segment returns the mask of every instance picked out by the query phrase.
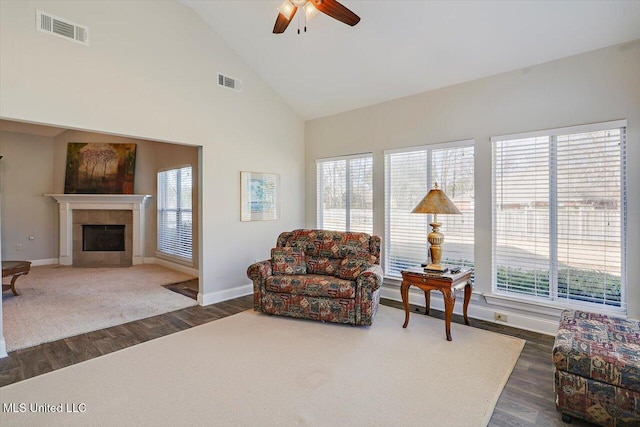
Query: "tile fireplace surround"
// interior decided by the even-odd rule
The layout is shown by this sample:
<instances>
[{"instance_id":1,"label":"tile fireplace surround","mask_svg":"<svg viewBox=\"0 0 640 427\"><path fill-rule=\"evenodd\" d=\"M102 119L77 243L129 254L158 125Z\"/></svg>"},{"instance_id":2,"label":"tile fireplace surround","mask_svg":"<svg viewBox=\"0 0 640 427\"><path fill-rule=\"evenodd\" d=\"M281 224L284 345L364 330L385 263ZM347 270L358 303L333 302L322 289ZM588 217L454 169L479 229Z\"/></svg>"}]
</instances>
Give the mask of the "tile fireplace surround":
<instances>
[{"instance_id":1,"label":"tile fireplace surround","mask_svg":"<svg viewBox=\"0 0 640 427\"><path fill-rule=\"evenodd\" d=\"M145 199L152 197L148 195L111 195L89 194L44 194L58 201L59 207L60 240L59 265L87 265L86 262L74 263L74 229L77 225L73 217L73 210L84 211L90 210L103 211L131 211L132 220L131 225L131 265L143 264L143 253L145 245L144 226L145 215L144 210Z\"/></svg>"}]
</instances>

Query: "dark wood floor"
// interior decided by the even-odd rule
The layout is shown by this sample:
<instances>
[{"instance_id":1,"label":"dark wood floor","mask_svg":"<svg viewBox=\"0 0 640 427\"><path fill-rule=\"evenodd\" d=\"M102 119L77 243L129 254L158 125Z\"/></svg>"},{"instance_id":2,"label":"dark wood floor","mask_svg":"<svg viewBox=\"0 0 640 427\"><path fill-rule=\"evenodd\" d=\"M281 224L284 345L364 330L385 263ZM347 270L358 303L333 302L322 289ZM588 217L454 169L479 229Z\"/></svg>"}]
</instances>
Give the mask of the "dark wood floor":
<instances>
[{"instance_id":1,"label":"dark wood floor","mask_svg":"<svg viewBox=\"0 0 640 427\"><path fill-rule=\"evenodd\" d=\"M0 387L39 375L153 339L235 314L252 307L252 295L204 307L197 306L109 328L64 339L9 353L9 357L0 360ZM569 426L562 422L554 407L551 353L553 337L473 319L471 326L525 339L526 343L518 361L499 399L490 422L489 426ZM171 290L190 296L194 295L189 289L198 285L193 283L183 283ZM402 303L383 299L383 304L400 309ZM581 420L574 419L572 426L579 427L592 425ZM431 310L431 316L443 319L443 312ZM458 404L464 410L463 399L457 399L451 404ZM424 308L412 306L413 311L424 312ZM454 315L454 322L463 323L460 316Z\"/></svg>"}]
</instances>

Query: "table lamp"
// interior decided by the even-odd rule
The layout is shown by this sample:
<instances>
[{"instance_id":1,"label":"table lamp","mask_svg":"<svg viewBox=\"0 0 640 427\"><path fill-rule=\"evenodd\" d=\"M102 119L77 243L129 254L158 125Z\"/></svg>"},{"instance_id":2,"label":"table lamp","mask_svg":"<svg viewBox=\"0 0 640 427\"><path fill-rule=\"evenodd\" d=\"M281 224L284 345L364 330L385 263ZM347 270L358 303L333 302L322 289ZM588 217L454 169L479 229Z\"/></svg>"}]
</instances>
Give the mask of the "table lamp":
<instances>
[{"instance_id":1,"label":"table lamp","mask_svg":"<svg viewBox=\"0 0 640 427\"><path fill-rule=\"evenodd\" d=\"M442 252L442 244L444 240L444 235L439 230L441 223L438 223L437 214L461 214L457 207L451 201L442 190L438 189L437 181L433 188L428 193L412 211L412 213L417 213L434 214L433 222L429 223L433 230L428 235L427 239L430 244L430 249L431 263L426 266L426 270L443 273L447 271L447 267L441 266Z\"/></svg>"}]
</instances>

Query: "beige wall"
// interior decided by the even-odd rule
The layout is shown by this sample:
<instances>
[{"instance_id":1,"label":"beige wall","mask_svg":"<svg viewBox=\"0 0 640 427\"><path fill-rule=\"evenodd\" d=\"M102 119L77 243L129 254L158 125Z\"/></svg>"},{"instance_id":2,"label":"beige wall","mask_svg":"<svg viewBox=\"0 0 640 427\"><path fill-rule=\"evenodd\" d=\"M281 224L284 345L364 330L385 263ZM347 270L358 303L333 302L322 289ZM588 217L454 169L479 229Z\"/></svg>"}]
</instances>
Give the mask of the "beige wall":
<instances>
[{"instance_id":1,"label":"beige wall","mask_svg":"<svg viewBox=\"0 0 640 427\"><path fill-rule=\"evenodd\" d=\"M2 260L17 259L36 260L58 258L58 217L57 204L51 199L42 196L54 190L53 179L54 174L53 155L54 151L53 138L10 132L0 131L0 154L4 157L0 162L0 191L2 195ZM22 245L22 249L18 251L15 245ZM29 236L33 236L35 240L29 240Z\"/></svg>"},{"instance_id":2,"label":"beige wall","mask_svg":"<svg viewBox=\"0 0 640 427\"><path fill-rule=\"evenodd\" d=\"M59 232L57 202L41 195L47 193L64 193L67 144L73 142L136 143L136 162L134 188L135 194L149 194L153 198L146 200L145 233L146 245L144 249L144 257L154 257L156 250L156 213L157 171L188 165L194 166L194 178L198 175L198 148L194 147L70 130L52 138L12 132L0 132L0 149L5 157L0 164L3 198L2 221L5 226L2 238L4 245L3 259L45 260L58 257ZM198 250L197 213L194 217L194 267L197 268ZM193 209L198 211L197 182L194 183ZM16 243L23 243L22 251L16 252ZM37 238L32 241L27 238L32 235Z\"/></svg>"},{"instance_id":3,"label":"beige wall","mask_svg":"<svg viewBox=\"0 0 640 427\"><path fill-rule=\"evenodd\" d=\"M163 143L139 139L114 136L88 132L69 130L55 137L54 182L56 192L63 193L64 187L67 143L76 142L136 143L136 172L134 180L134 193L139 194L148 194L153 196L145 202L145 235L146 243L144 257L155 257L156 246L157 224L156 207L157 171L191 164L194 168L194 177L197 177L198 167L198 147ZM194 267L197 268L198 252L198 237L197 214L194 218ZM194 193L193 207L196 212L198 207L197 192L197 183L194 183Z\"/></svg>"},{"instance_id":4,"label":"beige wall","mask_svg":"<svg viewBox=\"0 0 640 427\"><path fill-rule=\"evenodd\" d=\"M251 291L245 269L257 258L266 258L280 231L300 227L304 222L304 121L267 85L190 9L176 2L165 1L91 2L61 1L3 1L0 19L0 118L44 124L151 140L201 146L201 233L200 250L201 302L208 303ZM281 174L281 215L278 221L240 223L239 175L242 170L272 172ZM34 19L36 8L89 27L91 43L87 47L35 31ZM239 93L217 86L217 71L242 79L244 89Z\"/></svg>"},{"instance_id":5,"label":"beige wall","mask_svg":"<svg viewBox=\"0 0 640 427\"><path fill-rule=\"evenodd\" d=\"M134 194L148 194L154 197L145 203L145 233L146 245L144 249L144 257L154 257L156 237L156 215L155 206L156 184L155 178L156 168L156 152L163 144L139 139L120 137L89 132L69 130L55 137L54 161L54 187L55 193L64 194L67 144L71 142L88 143L129 143L136 144L136 160L134 182Z\"/></svg>"},{"instance_id":6,"label":"beige wall","mask_svg":"<svg viewBox=\"0 0 640 427\"><path fill-rule=\"evenodd\" d=\"M316 186L315 159L364 152L374 152L374 233L384 236L384 150L475 138L475 236L476 292L491 294L491 136L539 130L620 119L628 119L628 258L628 312L631 317L640 318L640 287L637 283L640 268L640 224L637 220L640 216L640 168L636 167L640 162L640 40L519 70L404 98L330 117L306 122L306 225L314 227L316 219ZM544 310L532 308L530 312L519 311L523 318L540 315ZM483 308L481 300L474 303L479 314ZM502 308L485 307L484 314Z\"/></svg>"}]
</instances>

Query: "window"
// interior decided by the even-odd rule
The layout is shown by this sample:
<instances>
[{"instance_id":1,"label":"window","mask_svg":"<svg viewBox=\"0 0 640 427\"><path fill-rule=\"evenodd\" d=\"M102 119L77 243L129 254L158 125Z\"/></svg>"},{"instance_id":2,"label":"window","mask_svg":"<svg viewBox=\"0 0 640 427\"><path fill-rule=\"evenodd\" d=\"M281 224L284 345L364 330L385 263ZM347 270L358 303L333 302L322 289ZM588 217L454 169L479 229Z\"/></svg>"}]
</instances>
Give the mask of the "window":
<instances>
[{"instance_id":1,"label":"window","mask_svg":"<svg viewBox=\"0 0 640 427\"><path fill-rule=\"evenodd\" d=\"M390 277L401 277L401 271L408 267L416 267L428 259L428 248L427 235L431 230L430 223L432 215L412 214L412 210L428 192L436 182L463 214L461 215L440 215L437 220L442 223L441 231L445 237L443 248L443 263L447 264L473 267L474 253L474 140L408 149L385 151L385 210L386 230L385 253L385 274Z\"/></svg>"},{"instance_id":2,"label":"window","mask_svg":"<svg viewBox=\"0 0 640 427\"><path fill-rule=\"evenodd\" d=\"M617 311L624 311L624 266L626 217L625 176L625 142L626 122L621 121L520 135L493 138L493 287L495 292L557 302L563 306L589 305Z\"/></svg>"},{"instance_id":3,"label":"window","mask_svg":"<svg viewBox=\"0 0 640 427\"><path fill-rule=\"evenodd\" d=\"M192 261L192 166L158 172L157 231L157 248L160 254L176 257L180 260Z\"/></svg>"},{"instance_id":4,"label":"window","mask_svg":"<svg viewBox=\"0 0 640 427\"><path fill-rule=\"evenodd\" d=\"M317 226L321 229L373 233L373 158L371 154L366 154L330 159L317 160Z\"/></svg>"}]
</instances>

